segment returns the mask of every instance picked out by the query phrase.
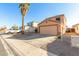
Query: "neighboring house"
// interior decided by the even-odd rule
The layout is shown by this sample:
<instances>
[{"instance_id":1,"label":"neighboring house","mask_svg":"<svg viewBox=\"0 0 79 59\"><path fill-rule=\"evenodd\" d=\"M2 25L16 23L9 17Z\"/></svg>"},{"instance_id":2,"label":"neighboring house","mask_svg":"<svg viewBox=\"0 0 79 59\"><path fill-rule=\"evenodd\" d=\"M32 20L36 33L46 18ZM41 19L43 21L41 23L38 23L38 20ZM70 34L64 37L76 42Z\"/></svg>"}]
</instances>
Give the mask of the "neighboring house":
<instances>
[{"instance_id":1,"label":"neighboring house","mask_svg":"<svg viewBox=\"0 0 79 59\"><path fill-rule=\"evenodd\" d=\"M25 28L25 32L35 32L35 30L36 28L29 26L26 25Z\"/></svg>"},{"instance_id":2,"label":"neighboring house","mask_svg":"<svg viewBox=\"0 0 79 59\"><path fill-rule=\"evenodd\" d=\"M79 34L79 24L76 24L72 26L74 29L76 34Z\"/></svg>"},{"instance_id":3,"label":"neighboring house","mask_svg":"<svg viewBox=\"0 0 79 59\"><path fill-rule=\"evenodd\" d=\"M36 30L38 26L38 23L36 22L29 22L29 24L28 22L26 26L25 24L25 32L35 32L35 28Z\"/></svg>"},{"instance_id":4,"label":"neighboring house","mask_svg":"<svg viewBox=\"0 0 79 59\"><path fill-rule=\"evenodd\" d=\"M67 28L66 31L66 33L70 33L71 32L71 28Z\"/></svg>"},{"instance_id":5,"label":"neighboring house","mask_svg":"<svg viewBox=\"0 0 79 59\"><path fill-rule=\"evenodd\" d=\"M38 22L36 22L33 21L26 24L29 26L38 28L36 27L38 27Z\"/></svg>"},{"instance_id":6,"label":"neighboring house","mask_svg":"<svg viewBox=\"0 0 79 59\"><path fill-rule=\"evenodd\" d=\"M74 33L75 31L75 29L73 28L67 28L66 31L66 33Z\"/></svg>"},{"instance_id":7,"label":"neighboring house","mask_svg":"<svg viewBox=\"0 0 79 59\"><path fill-rule=\"evenodd\" d=\"M60 35L65 33L66 31L66 22L67 22L65 17L63 13L62 15L58 15L56 16L50 17L46 19L40 23L38 25L38 31L40 34L44 34L55 35Z\"/></svg>"},{"instance_id":8,"label":"neighboring house","mask_svg":"<svg viewBox=\"0 0 79 59\"><path fill-rule=\"evenodd\" d=\"M6 33L7 31L7 27L1 27L0 29L0 33Z\"/></svg>"}]
</instances>

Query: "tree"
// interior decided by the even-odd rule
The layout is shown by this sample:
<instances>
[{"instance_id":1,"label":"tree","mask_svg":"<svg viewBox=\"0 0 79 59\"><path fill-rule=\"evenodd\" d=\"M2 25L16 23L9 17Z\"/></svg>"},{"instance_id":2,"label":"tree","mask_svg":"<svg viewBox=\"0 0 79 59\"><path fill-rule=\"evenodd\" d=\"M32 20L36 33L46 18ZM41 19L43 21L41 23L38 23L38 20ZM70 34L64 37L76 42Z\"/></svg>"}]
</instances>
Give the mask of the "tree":
<instances>
[{"instance_id":1,"label":"tree","mask_svg":"<svg viewBox=\"0 0 79 59\"><path fill-rule=\"evenodd\" d=\"M19 6L20 10L21 9L22 21L22 34L24 34L24 17L26 14L26 13L29 9L30 4L28 3L21 3Z\"/></svg>"},{"instance_id":2,"label":"tree","mask_svg":"<svg viewBox=\"0 0 79 59\"><path fill-rule=\"evenodd\" d=\"M28 26L32 26L34 22L35 21L32 21L27 23Z\"/></svg>"},{"instance_id":3,"label":"tree","mask_svg":"<svg viewBox=\"0 0 79 59\"><path fill-rule=\"evenodd\" d=\"M13 30L18 30L19 29L17 25L14 25L10 28Z\"/></svg>"}]
</instances>

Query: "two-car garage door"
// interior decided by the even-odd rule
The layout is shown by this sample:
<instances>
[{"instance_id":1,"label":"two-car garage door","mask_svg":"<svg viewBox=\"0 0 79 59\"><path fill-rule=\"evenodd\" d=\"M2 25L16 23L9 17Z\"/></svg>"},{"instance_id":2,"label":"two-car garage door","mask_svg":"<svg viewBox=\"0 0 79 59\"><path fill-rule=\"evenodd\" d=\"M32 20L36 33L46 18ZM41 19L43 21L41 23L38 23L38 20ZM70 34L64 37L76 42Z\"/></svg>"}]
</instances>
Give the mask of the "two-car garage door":
<instances>
[{"instance_id":1,"label":"two-car garage door","mask_svg":"<svg viewBox=\"0 0 79 59\"><path fill-rule=\"evenodd\" d=\"M53 35L57 35L57 26L42 26L44 27L40 27L40 34L46 34Z\"/></svg>"}]
</instances>

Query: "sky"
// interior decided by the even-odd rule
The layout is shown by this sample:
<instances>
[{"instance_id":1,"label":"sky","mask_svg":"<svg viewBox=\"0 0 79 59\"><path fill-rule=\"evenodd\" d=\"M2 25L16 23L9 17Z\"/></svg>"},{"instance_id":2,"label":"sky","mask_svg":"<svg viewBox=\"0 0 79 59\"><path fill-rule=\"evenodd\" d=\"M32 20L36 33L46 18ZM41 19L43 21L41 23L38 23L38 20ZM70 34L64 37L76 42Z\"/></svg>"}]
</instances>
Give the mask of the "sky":
<instances>
[{"instance_id":1,"label":"sky","mask_svg":"<svg viewBox=\"0 0 79 59\"><path fill-rule=\"evenodd\" d=\"M78 23L79 23L79 4L74 4L70 3L72 4L64 3L31 3L29 9L30 10L26 13L25 20L24 21L25 25L29 22L33 21L40 22L44 20L46 18L57 15L64 14L67 20L67 26L70 27L75 24ZM15 24L19 26L21 26L22 20L22 16L20 12L19 4L17 3L0 3L0 26L4 26L4 25L8 27L9 28L13 25Z\"/></svg>"}]
</instances>

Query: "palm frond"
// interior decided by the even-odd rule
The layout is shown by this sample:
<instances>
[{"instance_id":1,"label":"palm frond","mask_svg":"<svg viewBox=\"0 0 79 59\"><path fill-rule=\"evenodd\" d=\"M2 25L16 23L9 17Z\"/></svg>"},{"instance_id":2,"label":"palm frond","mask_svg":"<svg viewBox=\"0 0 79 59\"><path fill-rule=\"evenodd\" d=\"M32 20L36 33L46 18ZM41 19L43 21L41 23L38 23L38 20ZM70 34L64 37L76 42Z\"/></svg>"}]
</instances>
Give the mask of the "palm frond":
<instances>
[{"instance_id":1,"label":"palm frond","mask_svg":"<svg viewBox=\"0 0 79 59\"><path fill-rule=\"evenodd\" d=\"M22 4L19 4L19 8L23 7L22 6Z\"/></svg>"}]
</instances>

